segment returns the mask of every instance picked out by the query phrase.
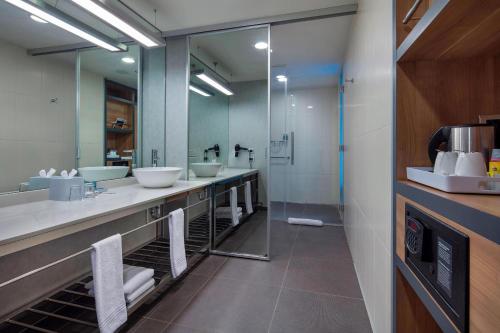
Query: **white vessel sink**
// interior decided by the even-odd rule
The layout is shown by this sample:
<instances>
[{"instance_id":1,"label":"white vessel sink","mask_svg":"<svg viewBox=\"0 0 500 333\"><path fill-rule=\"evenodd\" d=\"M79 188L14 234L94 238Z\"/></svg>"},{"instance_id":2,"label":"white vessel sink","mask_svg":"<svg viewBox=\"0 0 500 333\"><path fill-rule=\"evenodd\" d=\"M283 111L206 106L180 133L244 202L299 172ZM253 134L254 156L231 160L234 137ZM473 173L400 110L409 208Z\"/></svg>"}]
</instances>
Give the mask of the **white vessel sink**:
<instances>
[{"instance_id":1,"label":"white vessel sink","mask_svg":"<svg viewBox=\"0 0 500 333\"><path fill-rule=\"evenodd\" d=\"M128 166L98 166L94 167L86 167L78 168L79 175L83 177L86 182L93 182L107 180L123 178L127 175L129 168Z\"/></svg>"},{"instance_id":2,"label":"white vessel sink","mask_svg":"<svg viewBox=\"0 0 500 333\"><path fill-rule=\"evenodd\" d=\"M183 169L176 167L150 167L146 168L141 168L133 169L133 174L141 185L147 188L158 188L169 187L173 185L179 178Z\"/></svg>"},{"instance_id":3,"label":"white vessel sink","mask_svg":"<svg viewBox=\"0 0 500 333\"><path fill-rule=\"evenodd\" d=\"M197 177L215 177L219 171L223 164L219 163L192 163L191 166L192 171L194 172Z\"/></svg>"}]
</instances>

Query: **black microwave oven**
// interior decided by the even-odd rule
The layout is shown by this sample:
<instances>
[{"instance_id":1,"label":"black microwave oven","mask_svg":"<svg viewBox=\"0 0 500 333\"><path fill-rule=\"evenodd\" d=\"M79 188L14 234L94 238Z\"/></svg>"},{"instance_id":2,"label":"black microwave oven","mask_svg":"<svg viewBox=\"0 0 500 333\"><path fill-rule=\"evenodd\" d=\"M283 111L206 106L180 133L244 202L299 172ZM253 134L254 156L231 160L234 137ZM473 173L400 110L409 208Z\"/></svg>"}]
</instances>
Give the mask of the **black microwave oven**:
<instances>
[{"instance_id":1,"label":"black microwave oven","mask_svg":"<svg viewBox=\"0 0 500 333\"><path fill-rule=\"evenodd\" d=\"M416 208L406 203L405 212L405 262L448 316L461 332L468 333L469 293L469 240L468 236Z\"/></svg>"}]
</instances>

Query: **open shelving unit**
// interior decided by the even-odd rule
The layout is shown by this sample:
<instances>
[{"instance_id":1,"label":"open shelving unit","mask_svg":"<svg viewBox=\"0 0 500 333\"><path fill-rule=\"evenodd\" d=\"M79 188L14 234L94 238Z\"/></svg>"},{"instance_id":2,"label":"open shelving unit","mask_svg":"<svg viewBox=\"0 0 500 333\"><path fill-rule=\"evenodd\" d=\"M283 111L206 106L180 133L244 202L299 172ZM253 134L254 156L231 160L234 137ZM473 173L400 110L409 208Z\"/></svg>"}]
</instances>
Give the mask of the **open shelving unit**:
<instances>
[{"instance_id":1,"label":"open shelving unit","mask_svg":"<svg viewBox=\"0 0 500 333\"><path fill-rule=\"evenodd\" d=\"M137 134L135 128L137 121L137 90L113 81L105 80L105 145L104 149L106 165L127 165L131 167L132 159L123 159L124 156L130 156L130 151L134 151L137 146ZM106 156L110 149L116 150L120 156L119 160L114 158L110 159ZM124 119L127 123L122 127L116 127L113 123L119 118Z\"/></svg>"},{"instance_id":2,"label":"open shelving unit","mask_svg":"<svg viewBox=\"0 0 500 333\"><path fill-rule=\"evenodd\" d=\"M500 116L500 0L423 0L412 18L405 24L401 23L415 0L395 0L396 6L395 19L397 51L396 56L395 155L394 168L395 188L394 199L396 210L394 228L396 249L394 254L395 318L395 332L460 332L428 295L417 289L418 281L410 270L405 270L404 250L397 251L404 239L404 214L401 210L405 203L415 204L429 214L465 233L471 238L470 281L469 332L488 332L500 327L500 288L490 288L500 273L500 196L486 195L455 194L447 193L406 180L406 167L428 167L432 165L427 153L428 142L433 133L442 126L480 123L480 118Z\"/></svg>"}]
</instances>

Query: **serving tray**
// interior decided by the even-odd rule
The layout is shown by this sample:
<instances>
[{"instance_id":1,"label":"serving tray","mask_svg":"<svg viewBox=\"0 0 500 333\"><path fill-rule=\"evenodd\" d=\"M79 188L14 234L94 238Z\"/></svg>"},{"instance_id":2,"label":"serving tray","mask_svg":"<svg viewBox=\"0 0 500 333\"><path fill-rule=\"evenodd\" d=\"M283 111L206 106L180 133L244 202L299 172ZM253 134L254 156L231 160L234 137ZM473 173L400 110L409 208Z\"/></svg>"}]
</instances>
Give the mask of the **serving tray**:
<instances>
[{"instance_id":1,"label":"serving tray","mask_svg":"<svg viewBox=\"0 0 500 333\"><path fill-rule=\"evenodd\" d=\"M407 178L412 181L426 185L446 192L453 193L495 194L500 194L500 177L475 177L453 176L448 176L436 174L433 171L432 167L407 167Z\"/></svg>"}]
</instances>

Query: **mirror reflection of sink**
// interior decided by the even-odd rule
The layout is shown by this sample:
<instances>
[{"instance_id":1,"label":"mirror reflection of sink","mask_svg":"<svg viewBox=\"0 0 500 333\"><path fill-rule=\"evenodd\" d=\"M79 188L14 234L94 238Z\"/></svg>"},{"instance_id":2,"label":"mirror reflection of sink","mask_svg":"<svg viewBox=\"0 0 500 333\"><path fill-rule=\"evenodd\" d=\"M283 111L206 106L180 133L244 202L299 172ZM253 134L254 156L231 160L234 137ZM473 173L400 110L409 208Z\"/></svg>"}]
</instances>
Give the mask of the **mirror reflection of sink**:
<instances>
[{"instance_id":1,"label":"mirror reflection of sink","mask_svg":"<svg viewBox=\"0 0 500 333\"><path fill-rule=\"evenodd\" d=\"M86 167L78 168L79 174L83 177L86 182L94 182L106 180L116 179L123 178L127 175L129 168L128 166L97 166L95 167Z\"/></svg>"},{"instance_id":2,"label":"mirror reflection of sink","mask_svg":"<svg viewBox=\"0 0 500 333\"><path fill-rule=\"evenodd\" d=\"M191 168L194 173L197 177L215 177L219 171L223 164L219 163L210 163L206 162L208 163L193 163L191 164Z\"/></svg>"},{"instance_id":3,"label":"mirror reflection of sink","mask_svg":"<svg viewBox=\"0 0 500 333\"><path fill-rule=\"evenodd\" d=\"M180 177L183 169L176 167L150 167L146 168L141 168L133 169L133 174L141 185L147 188L160 188L169 187L173 185Z\"/></svg>"}]
</instances>

